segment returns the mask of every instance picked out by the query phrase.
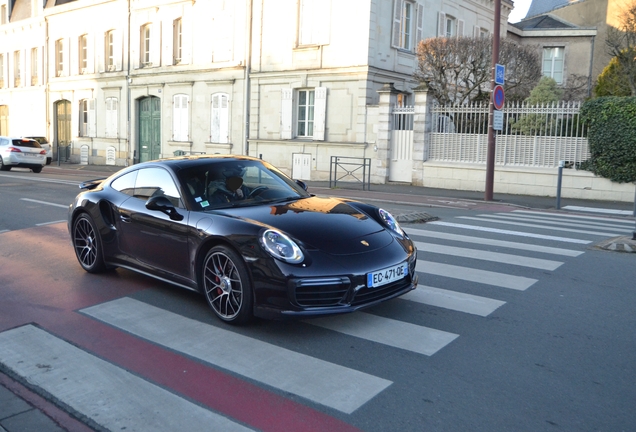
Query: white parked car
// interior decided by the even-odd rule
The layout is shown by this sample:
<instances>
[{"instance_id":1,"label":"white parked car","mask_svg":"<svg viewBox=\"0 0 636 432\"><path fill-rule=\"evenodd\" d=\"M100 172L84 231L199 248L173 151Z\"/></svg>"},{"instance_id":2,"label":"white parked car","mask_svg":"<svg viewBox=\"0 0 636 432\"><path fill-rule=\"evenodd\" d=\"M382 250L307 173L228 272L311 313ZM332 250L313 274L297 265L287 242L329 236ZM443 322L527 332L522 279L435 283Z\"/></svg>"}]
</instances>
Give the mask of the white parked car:
<instances>
[{"instance_id":1,"label":"white parked car","mask_svg":"<svg viewBox=\"0 0 636 432\"><path fill-rule=\"evenodd\" d=\"M46 163L46 152L36 140L25 138L17 138L0 136L0 170L4 171L8 171L13 167L20 167L29 168L35 173L40 173L43 167Z\"/></svg>"},{"instance_id":2,"label":"white parked car","mask_svg":"<svg viewBox=\"0 0 636 432\"><path fill-rule=\"evenodd\" d=\"M36 140L46 152L46 165L47 165L51 164L52 160L52 147L46 137L40 136L28 136L30 137L25 137L27 138Z\"/></svg>"}]
</instances>

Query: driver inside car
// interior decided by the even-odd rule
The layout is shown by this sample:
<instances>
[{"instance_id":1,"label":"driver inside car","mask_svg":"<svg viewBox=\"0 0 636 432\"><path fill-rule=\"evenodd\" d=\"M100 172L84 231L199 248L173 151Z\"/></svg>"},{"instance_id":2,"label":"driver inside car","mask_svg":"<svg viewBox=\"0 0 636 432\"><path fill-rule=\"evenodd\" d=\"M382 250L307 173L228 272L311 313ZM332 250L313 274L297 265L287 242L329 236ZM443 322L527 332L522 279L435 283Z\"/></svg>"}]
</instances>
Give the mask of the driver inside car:
<instances>
[{"instance_id":1,"label":"driver inside car","mask_svg":"<svg viewBox=\"0 0 636 432\"><path fill-rule=\"evenodd\" d=\"M208 189L208 200L211 202L221 203L226 202L231 202L245 199L249 195L250 191L248 187L243 184L242 171L244 170L237 169L235 170L224 171L222 175L209 182Z\"/></svg>"}]
</instances>

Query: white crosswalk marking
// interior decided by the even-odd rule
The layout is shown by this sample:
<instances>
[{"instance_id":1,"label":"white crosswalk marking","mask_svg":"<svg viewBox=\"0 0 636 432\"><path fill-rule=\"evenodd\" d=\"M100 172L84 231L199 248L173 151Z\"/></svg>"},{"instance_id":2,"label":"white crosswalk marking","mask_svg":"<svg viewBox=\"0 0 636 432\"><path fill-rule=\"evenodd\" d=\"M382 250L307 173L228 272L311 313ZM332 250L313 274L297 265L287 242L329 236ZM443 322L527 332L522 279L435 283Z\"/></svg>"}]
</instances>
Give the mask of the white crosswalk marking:
<instances>
[{"instance_id":1,"label":"white crosswalk marking","mask_svg":"<svg viewBox=\"0 0 636 432\"><path fill-rule=\"evenodd\" d=\"M583 224L594 227L599 226L604 227L608 227L612 229L622 229L624 225L625 230L633 227L634 221L613 219L599 217L583 216L560 214L550 213L538 214L535 212L517 210L507 214L508 215L524 215L525 218L537 220L561 222L566 221L571 224L577 226L581 226L578 224Z\"/></svg>"},{"instance_id":2,"label":"white crosswalk marking","mask_svg":"<svg viewBox=\"0 0 636 432\"><path fill-rule=\"evenodd\" d=\"M480 226L440 221L435 221L426 223L432 225L438 225L457 228L502 234L516 236L534 238L580 244L588 244L593 241L561 237L517 231L506 230L495 228L484 227Z\"/></svg>"},{"instance_id":3,"label":"white crosswalk marking","mask_svg":"<svg viewBox=\"0 0 636 432\"><path fill-rule=\"evenodd\" d=\"M28 325L0 333L0 362L12 371L56 398L109 431L146 431L171 432L181 430L187 425L187 431L245 431L252 430L186 400L127 371L88 353L32 325Z\"/></svg>"},{"instance_id":4,"label":"white crosswalk marking","mask_svg":"<svg viewBox=\"0 0 636 432\"><path fill-rule=\"evenodd\" d=\"M463 280L480 283L517 290L525 290L538 281L536 279L477 269L427 261L418 260L415 271Z\"/></svg>"},{"instance_id":5,"label":"white crosswalk marking","mask_svg":"<svg viewBox=\"0 0 636 432\"><path fill-rule=\"evenodd\" d=\"M390 385L390 381L302 354L175 314L130 298L123 298L82 310L83 313L135 335L254 380L346 413L351 413Z\"/></svg>"},{"instance_id":6,"label":"white crosswalk marking","mask_svg":"<svg viewBox=\"0 0 636 432\"><path fill-rule=\"evenodd\" d=\"M593 208L589 207L575 206L566 206L562 208L568 210L580 211L591 212L611 214L626 215L632 215L633 211L624 210L606 209Z\"/></svg>"},{"instance_id":7,"label":"white crosswalk marking","mask_svg":"<svg viewBox=\"0 0 636 432\"><path fill-rule=\"evenodd\" d=\"M560 231L593 235L599 236L610 237L614 237L622 235L621 233L615 233L583 230L550 226L517 222L498 220L496 218L492 218L492 216L484 217L480 217L460 216L457 218L463 219L494 223L499 224L503 224L527 227Z\"/></svg>"},{"instance_id":8,"label":"white crosswalk marking","mask_svg":"<svg viewBox=\"0 0 636 432\"><path fill-rule=\"evenodd\" d=\"M306 322L310 324L330 329L338 332L395 347L431 356L458 337L458 335L417 325L359 312L360 313L313 319Z\"/></svg>"},{"instance_id":9,"label":"white crosswalk marking","mask_svg":"<svg viewBox=\"0 0 636 432\"><path fill-rule=\"evenodd\" d=\"M496 246L514 249L524 250L544 253L574 257L585 253L580 251L523 243L498 240L488 238L460 235L442 232L431 231L419 229L407 228L406 231L409 236L418 236L429 237L460 242Z\"/></svg>"},{"instance_id":10,"label":"white crosswalk marking","mask_svg":"<svg viewBox=\"0 0 636 432\"><path fill-rule=\"evenodd\" d=\"M548 260L516 255L485 251L476 249L463 248L438 244L415 242L416 247L418 251L449 255L460 257L482 260L541 269L546 270L555 270L564 263L561 262Z\"/></svg>"},{"instance_id":11,"label":"white crosswalk marking","mask_svg":"<svg viewBox=\"0 0 636 432\"><path fill-rule=\"evenodd\" d=\"M480 217L486 217L495 219L512 220L531 222L537 223L538 222L545 222L551 224L550 229L554 226L573 226L579 229L587 228L588 229L604 229L621 230L624 228L620 228L614 225L597 223L585 221L585 222L577 221L579 222L570 221L556 220L553 218L545 218L533 216L525 216L521 217L514 214L492 214L490 215L477 215ZM623 231L627 232L629 231L626 226Z\"/></svg>"},{"instance_id":12,"label":"white crosswalk marking","mask_svg":"<svg viewBox=\"0 0 636 432\"><path fill-rule=\"evenodd\" d=\"M417 289L408 293L401 297L403 299L433 306L441 307L447 309L468 313L485 317L504 304L505 302L498 300L468 294L454 291L431 287L422 285L418 285Z\"/></svg>"}]
</instances>

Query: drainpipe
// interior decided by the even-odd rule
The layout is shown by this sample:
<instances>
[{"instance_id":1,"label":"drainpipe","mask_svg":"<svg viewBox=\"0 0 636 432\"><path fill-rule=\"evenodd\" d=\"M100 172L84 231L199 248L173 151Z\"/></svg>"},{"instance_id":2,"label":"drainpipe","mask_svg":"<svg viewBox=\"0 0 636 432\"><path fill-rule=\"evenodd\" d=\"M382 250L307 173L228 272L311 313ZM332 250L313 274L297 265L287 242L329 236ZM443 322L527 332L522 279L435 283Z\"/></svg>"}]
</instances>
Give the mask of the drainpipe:
<instances>
[{"instance_id":1,"label":"drainpipe","mask_svg":"<svg viewBox=\"0 0 636 432\"><path fill-rule=\"evenodd\" d=\"M252 44L252 22L253 0L247 0L246 7L247 8L246 12L247 38L245 46L245 57L244 80L244 98L243 117L244 131L243 135L244 139L244 154L249 156L249 144L250 112L250 78L251 66Z\"/></svg>"},{"instance_id":2,"label":"drainpipe","mask_svg":"<svg viewBox=\"0 0 636 432\"><path fill-rule=\"evenodd\" d=\"M127 30L127 71L126 82L127 104L127 155L125 164L128 166L131 159L134 165L134 162L131 145L131 106L132 106L130 85L132 80L131 76L131 48L130 44L131 34L130 30L131 26L131 4L129 0L127 2L128 13L127 22L128 29Z\"/></svg>"}]
</instances>

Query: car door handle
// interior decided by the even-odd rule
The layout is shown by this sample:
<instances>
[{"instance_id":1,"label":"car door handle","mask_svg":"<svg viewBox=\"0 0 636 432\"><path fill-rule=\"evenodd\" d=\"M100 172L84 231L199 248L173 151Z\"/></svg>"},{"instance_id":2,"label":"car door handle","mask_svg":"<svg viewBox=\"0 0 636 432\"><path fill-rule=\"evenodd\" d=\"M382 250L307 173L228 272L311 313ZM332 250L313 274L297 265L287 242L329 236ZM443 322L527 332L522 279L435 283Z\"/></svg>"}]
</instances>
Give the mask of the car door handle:
<instances>
[{"instance_id":1,"label":"car door handle","mask_svg":"<svg viewBox=\"0 0 636 432\"><path fill-rule=\"evenodd\" d=\"M121 214L120 215L120 220L125 223L130 223L131 221L131 217L127 215Z\"/></svg>"}]
</instances>

